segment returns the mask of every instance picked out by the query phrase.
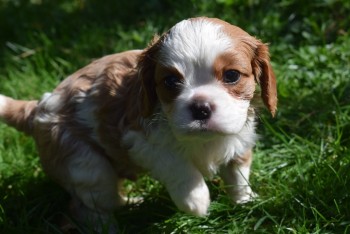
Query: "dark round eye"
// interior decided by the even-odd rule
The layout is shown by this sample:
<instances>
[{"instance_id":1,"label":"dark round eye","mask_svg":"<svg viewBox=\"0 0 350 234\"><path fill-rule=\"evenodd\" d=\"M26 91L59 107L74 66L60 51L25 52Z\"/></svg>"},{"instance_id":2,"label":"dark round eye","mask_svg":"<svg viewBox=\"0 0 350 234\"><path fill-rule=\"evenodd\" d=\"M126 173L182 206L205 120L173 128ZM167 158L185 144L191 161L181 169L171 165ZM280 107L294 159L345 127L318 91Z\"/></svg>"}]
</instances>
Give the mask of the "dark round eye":
<instances>
[{"instance_id":1,"label":"dark round eye","mask_svg":"<svg viewBox=\"0 0 350 234\"><path fill-rule=\"evenodd\" d=\"M180 78L178 76L174 75L169 75L164 78L164 82L165 86L169 89L174 89L179 88L179 87L182 83Z\"/></svg>"},{"instance_id":2,"label":"dark round eye","mask_svg":"<svg viewBox=\"0 0 350 234\"><path fill-rule=\"evenodd\" d=\"M224 72L223 77L223 82L227 83L228 84L233 84L237 83L240 79L241 74L238 71L234 70L228 70Z\"/></svg>"}]
</instances>

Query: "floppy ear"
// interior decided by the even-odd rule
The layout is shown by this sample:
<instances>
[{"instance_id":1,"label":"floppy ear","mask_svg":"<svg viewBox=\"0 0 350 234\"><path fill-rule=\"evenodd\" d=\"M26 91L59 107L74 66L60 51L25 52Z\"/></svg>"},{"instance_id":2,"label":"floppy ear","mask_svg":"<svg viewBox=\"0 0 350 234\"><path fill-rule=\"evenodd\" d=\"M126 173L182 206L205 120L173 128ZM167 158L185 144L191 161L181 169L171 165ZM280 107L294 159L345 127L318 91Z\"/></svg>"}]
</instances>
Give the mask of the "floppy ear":
<instances>
[{"instance_id":1,"label":"floppy ear","mask_svg":"<svg viewBox=\"0 0 350 234\"><path fill-rule=\"evenodd\" d=\"M269 110L273 117L277 109L277 96L276 79L270 62L268 46L259 41L258 40L257 45L255 52L255 57L253 60L253 71L256 79L261 88L261 96L265 105Z\"/></svg>"},{"instance_id":2,"label":"floppy ear","mask_svg":"<svg viewBox=\"0 0 350 234\"><path fill-rule=\"evenodd\" d=\"M139 57L137 66L138 72L138 77L141 83L141 88L140 92L142 100L142 113L141 113L143 117L148 117L152 114L155 107L157 101L157 97L154 77L157 58L160 45L160 38L156 35L148 46Z\"/></svg>"}]
</instances>

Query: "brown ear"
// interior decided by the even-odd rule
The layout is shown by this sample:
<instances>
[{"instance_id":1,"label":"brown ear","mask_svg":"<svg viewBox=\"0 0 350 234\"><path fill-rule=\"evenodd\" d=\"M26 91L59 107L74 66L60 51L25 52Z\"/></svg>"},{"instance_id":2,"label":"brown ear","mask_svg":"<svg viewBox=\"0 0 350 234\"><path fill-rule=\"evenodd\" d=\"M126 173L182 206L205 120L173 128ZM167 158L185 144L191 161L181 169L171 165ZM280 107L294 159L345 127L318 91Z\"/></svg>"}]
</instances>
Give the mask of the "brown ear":
<instances>
[{"instance_id":1,"label":"brown ear","mask_svg":"<svg viewBox=\"0 0 350 234\"><path fill-rule=\"evenodd\" d=\"M261 96L265 105L269 110L273 117L277 109L277 96L276 79L270 62L268 46L258 41L258 43L255 54L255 57L253 61L253 68L255 77L261 88Z\"/></svg>"},{"instance_id":2,"label":"brown ear","mask_svg":"<svg viewBox=\"0 0 350 234\"><path fill-rule=\"evenodd\" d=\"M159 36L154 36L153 40L140 56L138 60L138 66L137 64L138 74L141 84L141 92L140 90L142 101L142 113L141 113L143 117L148 117L152 114L155 107L157 101L157 97L154 77L157 58L157 53L159 49L160 45L160 40Z\"/></svg>"}]
</instances>

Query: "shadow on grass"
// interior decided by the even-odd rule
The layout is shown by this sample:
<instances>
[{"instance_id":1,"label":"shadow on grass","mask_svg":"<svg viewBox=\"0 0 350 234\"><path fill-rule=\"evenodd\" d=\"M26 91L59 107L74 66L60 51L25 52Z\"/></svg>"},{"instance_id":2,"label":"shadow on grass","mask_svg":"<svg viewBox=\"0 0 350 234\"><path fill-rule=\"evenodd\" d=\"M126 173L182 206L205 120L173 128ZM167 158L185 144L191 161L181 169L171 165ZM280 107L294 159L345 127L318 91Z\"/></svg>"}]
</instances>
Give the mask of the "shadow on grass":
<instances>
[{"instance_id":1,"label":"shadow on grass","mask_svg":"<svg viewBox=\"0 0 350 234\"><path fill-rule=\"evenodd\" d=\"M167 220L176 213L176 208L164 189L160 194L148 195L144 197L144 201L136 205L128 205L121 208L115 212L115 214L120 230L124 233L151 233L157 223L162 223Z\"/></svg>"},{"instance_id":2,"label":"shadow on grass","mask_svg":"<svg viewBox=\"0 0 350 234\"><path fill-rule=\"evenodd\" d=\"M2 211L0 213L0 233L25 233L29 234L46 233L63 233L60 227L64 218L70 220L68 208L70 197L63 189L45 177L40 179L36 178L32 178L22 182L21 176L16 175L8 178L2 182L0 190L0 207ZM145 200L137 204L123 206L114 213L119 227L122 233L151 233L154 224L168 219L177 211L165 190L158 190L143 198ZM78 228L64 233L82 233Z\"/></svg>"},{"instance_id":3,"label":"shadow on grass","mask_svg":"<svg viewBox=\"0 0 350 234\"><path fill-rule=\"evenodd\" d=\"M60 215L64 213L65 208L64 204L68 201L68 197L61 189L51 182L45 179L32 178L28 178L24 181L22 175L16 175L2 180L2 185L0 190L2 215L1 233L58 233L53 230L55 228L50 224L57 222Z\"/></svg>"}]
</instances>

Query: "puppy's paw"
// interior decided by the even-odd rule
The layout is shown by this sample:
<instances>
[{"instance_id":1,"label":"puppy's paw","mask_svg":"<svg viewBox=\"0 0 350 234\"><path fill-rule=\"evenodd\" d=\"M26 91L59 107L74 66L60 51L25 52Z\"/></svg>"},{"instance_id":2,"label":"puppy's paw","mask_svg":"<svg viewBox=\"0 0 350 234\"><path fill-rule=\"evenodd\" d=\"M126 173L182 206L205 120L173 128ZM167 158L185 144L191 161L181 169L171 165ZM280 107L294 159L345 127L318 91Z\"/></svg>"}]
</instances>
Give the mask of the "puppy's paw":
<instances>
[{"instance_id":1,"label":"puppy's paw","mask_svg":"<svg viewBox=\"0 0 350 234\"><path fill-rule=\"evenodd\" d=\"M254 192L253 192L250 186L245 186L239 190L236 191L232 198L233 202L234 202L237 204L243 204L254 200L259 196Z\"/></svg>"},{"instance_id":2,"label":"puppy's paw","mask_svg":"<svg viewBox=\"0 0 350 234\"><path fill-rule=\"evenodd\" d=\"M178 208L183 211L189 214L191 214L197 216L205 216L207 213L208 208L210 204L210 197L209 190L205 183L201 183L200 185L193 188L189 191L186 191L189 189L189 185L185 185L181 186L174 191L173 192L169 191L172 198Z\"/></svg>"},{"instance_id":3,"label":"puppy's paw","mask_svg":"<svg viewBox=\"0 0 350 234\"><path fill-rule=\"evenodd\" d=\"M141 203L144 201L144 198L140 196L136 197L127 197L123 196L123 199L126 205L140 204Z\"/></svg>"},{"instance_id":4,"label":"puppy's paw","mask_svg":"<svg viewBox=\"0 0 350 234\"><path fill-rule=\"evenodd\" d=\"M143 136L139 133L135 131L133 131L129 130L131 131L127 131L122 138L122 142L123 146L127 148L127 149L131 149L135 146L141 146L145 144L145 140Z\"/></svg>"}]
</instances>

